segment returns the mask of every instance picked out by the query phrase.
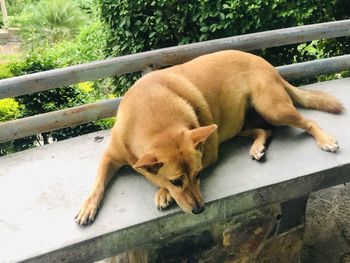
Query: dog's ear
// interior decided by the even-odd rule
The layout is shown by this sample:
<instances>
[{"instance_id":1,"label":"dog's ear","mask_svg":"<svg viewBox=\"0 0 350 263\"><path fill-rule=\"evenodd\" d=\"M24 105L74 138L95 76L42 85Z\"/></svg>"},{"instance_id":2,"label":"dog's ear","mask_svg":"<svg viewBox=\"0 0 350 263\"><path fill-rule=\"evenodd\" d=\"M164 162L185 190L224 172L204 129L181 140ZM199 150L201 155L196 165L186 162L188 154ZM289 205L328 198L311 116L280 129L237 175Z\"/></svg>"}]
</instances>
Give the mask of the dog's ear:
<instances>
[{"instance_id":1,"label":"dog's ear","mask_svg":"<svg viewBox=\"0 0 350 263\"><path fill-rule=\"evenodd\" d=\"M205 140L217 129L217 125L213 124L211 125L205 126L191 130L190 132L190 136L192 140L196 147L199 143L206 141Z\"/></svg>"},{"instance_id":2,"label":"dog's ear","mask_svg":"<svg viewBox=\"0 0 350 263\"><path fill-rule=\"evenodd\" d=\"M141 169L146 171L149 173L154 174L154 175L158 173L159 169L163 166L163 163L158 161L156 157L154 155L150 154L143 154L145 155L141 156L133 166L133 167L137 169Z\"/></svg>"}]
</instances>

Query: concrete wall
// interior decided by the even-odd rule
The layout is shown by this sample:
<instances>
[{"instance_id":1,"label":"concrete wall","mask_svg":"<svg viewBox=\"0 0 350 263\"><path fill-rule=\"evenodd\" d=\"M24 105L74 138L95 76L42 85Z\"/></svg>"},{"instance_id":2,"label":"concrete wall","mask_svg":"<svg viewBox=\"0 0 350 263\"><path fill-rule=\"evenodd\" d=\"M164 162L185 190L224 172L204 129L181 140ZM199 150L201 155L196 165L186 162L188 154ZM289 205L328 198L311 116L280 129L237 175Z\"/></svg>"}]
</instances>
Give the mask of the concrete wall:
<instances>
[{"instance_id":1,"label":"concrete wall","mask_svg":"<svg viewBox=\"0 0 350 263\"><path fill-rule=\"evenodd\" d=\"M195 226L191 231L172 236L156 244L150 244L136 250L127 252L100 262L109 263L195 263L199 262L204 263L252 263L256 262L263 263L299 263L304 226L303 222L307 198L304 197L277 204L270 205L244 213L237 215L225 220L220 219L219 214L217 223Z\"/></svg>"},{"instance_id":2,"label":"concrete wall","mask_svg":"<svg viewBox=\"0 0 350 263\"><path fill-rule=\"evenodd\" d=\"M306 223L304 240L304 244L302 252L302 262L305 263L313 262L322 263L350 263L350 185L341 185L314 193L310 196L307 208L306 217Z\"/></svg>"},{"instance_id":3,"label":"concrete wall","mask_svg":"<svg viewBox=\"0 0 350 263\"><path fill-rule=\"evenodd\" d=\"M12 42L18 42L19 40L19 36L18 38L19 33L19 29L17 28L10 28L6 29L0 29L0 44L6 44Z\"/></svg>"},{"instance_id":4,"label":"concrete wall","mask_svg":"<svg viewBox=\"0 0 350 263\"><path fill-rule=\"evenodd\" d=\"M280 213L278 207L269 206L261 210L255 210L236 217L229 221L210 226L199 228L187 237L174 237L174 240L167 240L162 247L157 247L152 250L142 249L126 253L100 262L107 263L148 263L153 256L153 262L257 262L287 262L316 263L350 263L350 185L340 185L316 192L309 196L306 213L304 238L303 245L300 238L303 234L303 229L299 227L284 234L273 237L261 236L256 236L252 233L263 233L267 230L271 231L271 226L276 224L275 216ZM301 258L299 262L299 249L301 248ZM256 220L246 220L250 218ZM271 261L272 257L276 261ZM265 214L265 220L262 219ZM158 258L154 258L156 254Z\"/></svg>"}]
</instances>

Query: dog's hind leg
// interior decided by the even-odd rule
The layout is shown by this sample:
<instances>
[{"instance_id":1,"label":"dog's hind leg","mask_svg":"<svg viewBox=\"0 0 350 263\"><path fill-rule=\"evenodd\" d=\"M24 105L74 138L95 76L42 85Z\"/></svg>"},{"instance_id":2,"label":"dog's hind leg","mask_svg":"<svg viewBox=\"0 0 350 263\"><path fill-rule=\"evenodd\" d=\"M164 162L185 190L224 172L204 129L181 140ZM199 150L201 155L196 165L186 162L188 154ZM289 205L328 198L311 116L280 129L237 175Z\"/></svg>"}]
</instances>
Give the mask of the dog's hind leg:
<instances>
[{"instance_id":1,"label":"dog's hind leg","mask_svg":"<svg viewBox=\"0 0 350 263\"><path fill-rule=\"evenodd\" d=\"M256 129L252 129L244 130L237 135L245 137L253 138L254 140L253 144L250 150L250 155L253 159L258 160L259 160L264 156L265 152L265 144L268 137L272 134L270 130L266 130L257 128Z\"/></svg>"},{"instance_id":2,"label":"dog's hind leg","mask_svg":"<svg viewBox=\"0 0 350 263\"><path fill-rule=\"evenodd\" d=\"M117 161L106 151L103 156L100 162L97 174L92 190L87 198L81 207L78 213L75 218L75 221L80 225L84 225L89 224L93 222L102 199L107 185L110 180L115 173L120 167L125 164Z\"/></svg>"},{"instance_id":3,"label":"dog's hind leg","mask_svg":"<svg viewBox=\"0 0 350 263\"><path fill-rule=\"evenodd\" d=\"M273 84L268 87L258 86L252 93L252 105L259 114L268 122L273 125L282 126L289 126L303 129L313 136L322 150L334 152L339 148L336 139L326 133L320 128L316 122L304 118L297 110L294 106L289 96L280 83Z\"/></svg>"}]
</instances>

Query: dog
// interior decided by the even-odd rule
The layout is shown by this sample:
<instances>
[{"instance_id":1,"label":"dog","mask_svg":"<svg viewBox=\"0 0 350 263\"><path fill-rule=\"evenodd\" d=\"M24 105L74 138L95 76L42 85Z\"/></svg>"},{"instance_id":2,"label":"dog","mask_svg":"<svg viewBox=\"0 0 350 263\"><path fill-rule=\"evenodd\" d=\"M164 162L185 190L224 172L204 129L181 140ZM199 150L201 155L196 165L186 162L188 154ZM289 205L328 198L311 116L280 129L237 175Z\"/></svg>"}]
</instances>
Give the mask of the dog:
<instances>
[{"instance_id":1,"label":"dog","mask_svg":"<svg viewBox=\"0 0 350 263\"><path fill-rule=\"evenodd\" d=\"M93 222L108 183L117 170L124 165L129 165L160 189L155 196L155 202L158 209L164 209L174 200L186 213L199 214L204 210L204 203L200 188L199 171L216 162L218 155L218 148L221 143L238 135L253 138L253 143L249 153L257 161L265 154L265 142L271 134L270 130L259 128L243 129L248 110L253 110L268 123L277 126L289 126L303 129L314 137L320 148L326 151L335 152L339 147L336 139L323 131L314 121L306 119L296 110L295 106L324 111L337 114L342 112L343 106L336 98L322 91L305 90L294 87L282 78L271 64L262 58L245 52L230 50L203 55L183 64L151 72L140 78L126 93L119 107L117 121L112 130L108 147L101 159L93 189L83 204L75 219L78 224L85 225Z\"/></svg>"}]
</instances>

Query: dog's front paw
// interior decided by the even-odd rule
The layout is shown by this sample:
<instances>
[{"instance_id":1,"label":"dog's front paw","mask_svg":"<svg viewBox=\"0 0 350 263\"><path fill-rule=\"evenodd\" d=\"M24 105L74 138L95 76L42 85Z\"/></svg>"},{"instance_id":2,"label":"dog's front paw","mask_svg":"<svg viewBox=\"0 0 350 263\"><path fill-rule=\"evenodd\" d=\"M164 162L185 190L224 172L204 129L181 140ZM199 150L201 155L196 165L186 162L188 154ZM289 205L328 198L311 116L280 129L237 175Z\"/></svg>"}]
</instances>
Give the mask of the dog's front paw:
<instances>
[{"instance_id":1,"label":"dog's front paw","mask_svg":"<svg viewBox=\"0 0 350 263\"><path fill-rule=\"evenodd\" d=\"M98 203L95 198L90 197L86 199L86 200L83 204L80 210L76 216L75 219L76 223L80 225L87 225L93 223L94 220L98 209Z\"/></svg>"},{"instance_id":2,"label":"dog's front paw","mask_svg":"<svg viewBox=\"0 0 350 263\"><path fill-rule=\"evenodd\" d=\"M250 155L252 159L259 160L264 156L265 152L265 146L260 144L253 144L253 145L250 150Z\"/></svg>"},{"instance_id":3,"label":"dog's front paw","mask_svg":"<svg viewBox=\"0 0 350 263\"><path fill-rule=\"evenodd\" d=\"M170 194L169 191L164 188L160 188L158 192L157 192L155 196L155 200L156 206L158 210L162 210L169 206L169 205L173 203L173 199Z\"/></svg>"}]
</instances>

